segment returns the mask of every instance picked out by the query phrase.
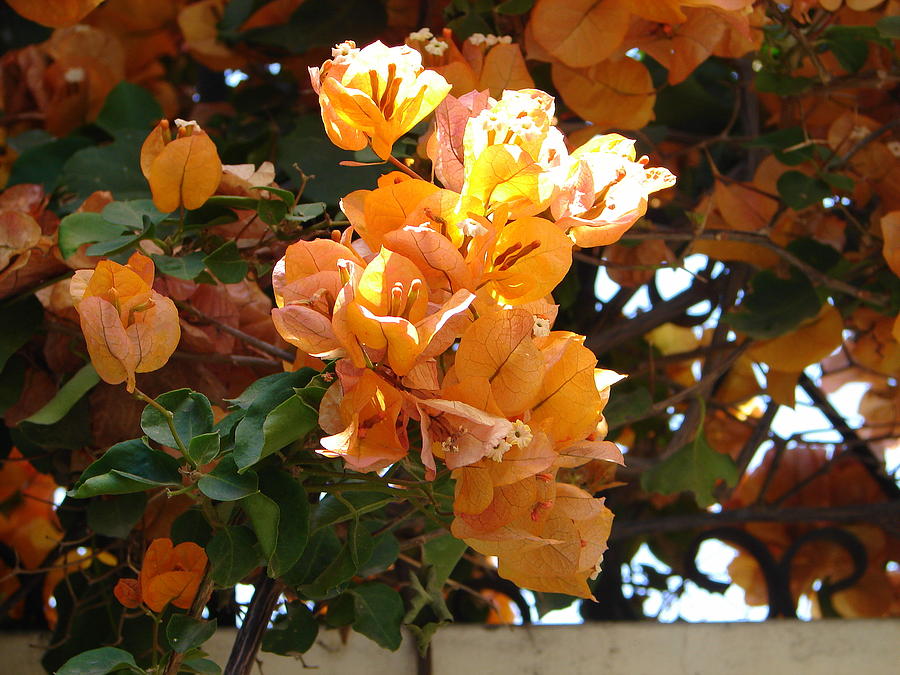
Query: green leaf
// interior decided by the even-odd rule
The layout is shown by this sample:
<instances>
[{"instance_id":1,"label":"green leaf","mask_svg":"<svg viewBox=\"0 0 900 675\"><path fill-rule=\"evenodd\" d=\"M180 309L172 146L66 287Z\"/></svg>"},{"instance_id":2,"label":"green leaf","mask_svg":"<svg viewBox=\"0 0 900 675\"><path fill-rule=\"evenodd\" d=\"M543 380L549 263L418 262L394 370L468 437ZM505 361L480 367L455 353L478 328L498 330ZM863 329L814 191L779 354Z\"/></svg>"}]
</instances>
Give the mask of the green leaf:
<instances>
[{"instance_id":1,"label":"green leaf","mask_svg":"<svg viewBox=\"0 0 900 675\"><path fill-rule=\"evenodd\" d=\"M900 39L900 15L896 15L892 16L885 16L881 18L876 22L875 27L879 34L886 38L894 40Z\"/></svg>"},{"instance_id":2,"label":"green leaf","mask_svg":"<svg viewBox=\"0 0 900 675\"><path fill-rule=\"evenodd\" d=\"M211 566L211 577L217 585L227 588L235 585L251 572L260 563L255 547L256 540L251 530L243 526L231 526L219 530L205 547Z\"/></svg>"},{"instance_id":3,"label":"green leaf","mask_svg":"<svg viewBox=\"0 0 900 675\"><path fill-rule=\"evenodd\" d=\"M369 558L364 564L360 564L359 568L357 572L358 576L369 577L382 572L386 570L397 561L400 551L400 546L396 537L390 532L386 532L375 538L372 552Z\"/></svg>"},{"instance_id":4,"label":"green leaf","mask_svg":"<svg viewBox=\"0 0 900 675\"><path fill-rule=\"evenodd\" d=\"M268 225L278 225L283 221L288 212L288 208L282 200L278 199L264 199L262 198L258 201L256 209L261 220Z\"/></svg>"},{"instance_id":5,"label":"green leaf","mask_svg":"<svg viewBox=\"0 0 900 675\"><path fill-rule=\"evenodd\" d=\"M284 583L291 587L295 587L311 583L322 574L327 567L340 553L342 544L332 528L318 530L310 536L303 554L296 564L281 577Z\"/></svg>"},{"instance_id":6,"label":"green leaf","mask_svg":"<svg viewBox=\"0 0 900 675\"><path fill-rule=\"evenodd\" d=\"M268 574L274 578L282 576L296 564L306 547L309 533L309 506L306 491L287 471L272 469L260 474L259 493L246 497L241 504L249 515L264 554L268 560Z\"/></svg>"},{"instance_id":7,"label":"green leaf","mask_svg":"<svg viewBox=\"0 0 900 675\"><path fill-rule=\"evenodd\" d=\"M326 204L323 202L308 203L298 204L292 209L290 214L284 219L294 222L304 223L315 219L321 216L326 211Z\"/></svg>"},{"instance_id":8,"label":"green leaf","mask_svg":"<svg viewBox=\"0 0 900 675\"><path fill-rule=\"evenodd\" d=\"M164 393L154 400L174 415L174 426L181 440L188 443L193 437L209 433L213 426L213 414L209 401L204 395L185 388ZM141 428L153 440L160 444L175 448L177 444L168 425L165 415L151 405L147 405L141 415Z\"/></svg>"},{"instance_id":9,"label":"green leaf","mask_svg":"<svg viewBox=\"0 0 900 675\"><path fill-rule=\"evenodd\" d=\"M142 518L147 502L147 497L144 492L93 498L87 507L87 524L90 529L100 535L122 539L126 539L134 526Z\"/></svg>"},{"instance_id":10,"label":"green leaf","mask_svg":"<svg viewBox=\"0 0 900 675\"><path fill-rule=\"evenodd\" d=\"M822 180L832 187L840 191L847 192L851 192L855 186L855 180L849 176L843 174L823 172L820 176Z\"/></svg>"},{"instance_id":11,"label":"green leaf","mask_svg":"<svg viewBox=\"0 0 900 675\"><path fill-rule=\"evenodd\" d=\"M395 652L403 641L400 629L404 614L403 603L397 591L382 583L372 582L355 587L349 591L354 600L355 617L353 629L371 639L381 646Z\"/></svg>"},{"instance_id":12,"label":"green leaf","mask_svg":"<svg viewBox=\"0 0 900 675\"><path fill-rule=\"evenodd\" d=\"M756 274L752 281L752 292L745 296L735 313L728 314L723 318L729 325L755 339L769 339L789 332L798 326L804 320L817 314L821 305L821 301L809 280L793 267L791 279L782 279L770 270L764 270Z\"/></svg>"},{"instance_id":13,"label":"green leaf","mask_svg":"<svg viewBox=\"0 0 900 675\"><path fill-rule=\"evenodd\" d=\"M53 139L43 143L36 144L22 151L13 165L10 176L5 187L26 183L34 183L41 184L48 192L52 192L58 183L67 161L80 150L93 145L93 141L83 136L73 135L60 139Z\"/></svg>"},{"instance_id":14,"label":"green leaf","mask_svg":"<svg viewBox=\"0 0 900 675\"><path fill-rule=\"evenodd\" d=\"M133 656L129 653L121 649L110 647L103 647L85 652L70 659L57 671L57 675L104 675L122 670L137 673L145 672L137 666Z\"/></svg>"},{"instance_id":15,"label":"green leaf","mask_svg":"<svg viewBox=\"0 0 900 675\"><path fill-rule=\"evenodd\" d=\"M145 133L163 116L163 112L159 104L153 95L142 87L127 81L122 81L110 91L98 116L95 123L114 137L125 130L139 130Z\"/></svg>"},{"instance_id":16,"label":"green leaf","mask_svg":"<svg viewBox=\"0 0 900 675\"><path fill-rule=\"evenodd\" d=\"M644 490L667 495L687 491L693 492L699 507L706 508L716 502L713 492L716 483L723 479L728 486L734 486L738 478L737 466L729 456L715 451L706 441L705 434L700 432L694 440L676 452L667 459L642 474L641 485Z\"/></svg>"},{"instance_id":17,"label":"green leaf","mask_svg":"<svg viewBox=\"0 0 900 675\"><path fill-rule=\"evenodd\" d=\"M137 199L126 201L115 201L106 205L100 214L105 221L131 229L145 231L149 229L148 224L158 224L164 220L167 215L159 211L150 199Z\"/></svg>"},{"instance_id":18,"label":"green leaf","mask_svg":"<svg viewBox=\"0 0 900 675\"><path fill-rule=\"evenodd\" d=\"M802 93L814 84L815 80L808 77L797 77L786 75L781 75L764 70L757 73L755 83L757 91L765 93L771 93L781 96L794 96Z\"/></svg>"},{"instance_id":19,"label":"green leaf","mask_svg":"<svg viewBox=\"0 0 900 675\"><path fill-rule=\"evenodd\" d=\"M416 639L420 653L424 656L427 651L430 641L437 628L453 621L453 616L446 604L443 592L443 582L437 578L434 567L430 565L425 565L417 570L410 570L409 577L409 589L406 596L408 608L403 618L402 624L407 624ZM431 610L420 618L422 611L426 607Z\"/></svg>"},{"instance_id":20,"label":"green leaf","mask_svg":"<svg viewBox=\"0 0 900 675\"><path fill-rule=\"evenodd\" d=\"M87 467L68 494L71 497L80 499L105 494L123 494L143 491L152 487L173 486L181 486L180 464L176 459L165 453L151 448L141 440L135 439L114 445L100 458Z\"/></svg>"},{"instance_id":21,"label":"green leaf","mask_svg":"<svg viewBox=\"0 0 900 675\"><path fill-rule=\"evenodd\" d=\"M242 259L234 241L228 241L214 251L203 258L203 263L215 276L220 281L225 284L238 283L244 279L248 270L248 263Z\"/></svg>"},{"instance_id":22,"label":"green leaf","mask_svg":"<svg viewBox=\"0 0 900 675\"><path fill-rule=\"evenodd\" d=\"M173 614L166 627L166 637L171 647L176 653L183 654L192 649L198 647L208 640L216 631L218 622L214 619L206 621L200 619L196 619L185 614Z\"/></svg>"},{"instance_id":23,"label":"green leaf","mask_svg":"<svg viewBox=\"0 0 900 675\"><path fill-rule=\"evenodd\" d=\"M801 237L790 242L786 248L801 260L822 272L826 272L830 270L842 260L841 253L832 246L821 242L811 237Z\"/></svg>"},{"instance_id":24,"label":"green leaf","mask_svg":"<svg viewBox=\"0 0 900 675\"><path fill-rule=\"evenodd\" d=\"M220 437L218 433L214 431L208 433L199 435L192 438L188 446L187 458L196 466L201 466L210 462L218 455L220 448Z\"/></svg>"},{"instance_id":25,"label":"green leaf","mask_svg":"<svg viewBox=\"0 0 900 675\"><path fill-rule=\"evenodd\" d=\"M442 585L450 575L467 548L466 543L450 534L446 534L426 542L423 548L423 562L431 565L434 571L436 580Z\"/></svg>"},{"instance_id":26,"label":"green leaf","mask_svg":"<svg viewBox=\"0 0 900 675\"><path fill-rule=\"evenodd\" d=\"M276 163L279 169L293 178L293 185L299 187L299 176L294 167L296 163L305 174L316 177L308 182L303 193L304 199L335 204L346 194L354 190L369 187L377 181L377 177L393 170L390 165L380 163L374 166L358 167L341 166L340 162L346 160L367 161L352 152L339 149L327 139L319 115L300 117L293 131L279 139ZM373 153L370 160L379 161Z\"/></svg>"},{"instance_id":27,"label":"green leaf","mask_svg":"<svg viewBox=\"0 0 900 675\"><path fill-rule=\"evenodd\" d=\"M507 0L496 7L495 11L500 14L511 15L518 15L526 13L533 7L535 0Z\"/></svg>"},{"instance_id":28,"label":"green leaf","mask_svg":"<svg viewBox=\"0 0 900 675\"><path fill-rule=\"evenodd\" d=\"M261 456L262 458L285 447L293 442L301 439L318 427L318 412L296 395L289 398L274 409L267 415L263 424L263 434L264 440Z\"/></svg>"},{"instance_id":29,"label":"green leaf","mask_svg":"<svg viewBox=\"0 0 900 675\"><path fill-rule=\"evenodd\" d=\"M200 274L205 268L204 255L200 252L196 252L183 256L176 257L157 254L153 254L150 256L153 260L157 268L161 273L184 280L192 280Z\"/></svg>"},{"instance_id":30,"label":"green leaf","mask_svg":"<svg viewBox=\"0 0 900 675\"><path fill-rule=\"evenodd\" d=\"M251 386L235 403L247 402L249 390L253 389L252 402L246 408L246 413L235 429L234 458L239 470L245 470L269 454L284 446L277 444L294 433L289 428L285 429L283 423L285 414L290 411L297 412L301 415L299 423L295 422L298 429L307 429L310 422L310 413L297 404L290 405L277 413L267 428L267 417L289 398L295 398L294 387L304 387L316 373L311 369L305 368L292 373L281 373L265 378L266 384L259 387L261 380ZM301 436L293 435L292 441Z\"/></svg>"},{"instance_id":31,"label":"green leaf","mask_svg":"<svg viewBox=\"0 0 900 675\"><path fill-rule=\"evenodd\" d=\"M610 398L609 402L604 411L604 415L607 420L610 429L617 428L626 424L633 420L640 418L653 403L652 397L648 389L641 387L635 389L623 391L616 390L616 394Z\"/></svg>"},{"instance_id":32,"label":"green leaf","mask_svg":"<svg viewBox=\"0 0 900 675\"><path fill-rule=\"evenodd\" d=\"M205 547L212 537L212 529L207 519L198 506L189 509L176 518L172 524L170 532L170 537L175 545L187 541L191 541Z\"/></svg>"},{"instance_id":33,"label":"green leaf","mask_svg":"<svg viewBox=\"0 0 900 675\"><path fill-rule=\"evenodd\" d=\"M315 617L306 605L301 602L293 602L287 605L287 614L277 619L272 628L266 631L262 639L261 650L268 652L288 656L302 655L313 645L318 634L318 624Z\"/></svg>"},{"instance_id":34,"label":"green leaf","mask_svg":"<svg viewBox=\"0 0 900 675\"><path fill-rule=\"evenodd\" d=\"M125 230L122 226L107 222L101 214L85 212L83 213L74 213L64 217L60 222L58 239L60 252L64 258L68 258L77 251L80 246L87 243L94 243L120 237Z\"/></svg>"},{"instance_id":35,"label":"green leaf","mask_svg":"<svg viewBox=\"0 0 900 675\"><path fill-rule=\"evenodd\" d=\"M832 52L842 68L851 73L857 73L867 61L869 46L866 40L853 33L837 32L833 29L843 27L831 27L826 29L823 44ZM873 28L873 32L877 38L877 33Z\"/></svg>"},{"instance_id":36,"label":"green leaf","mask_svg":"<svg viewBox=\"0 0 900 675\"><path fill-rule=\"evenodd\" d=\"M65 189L83 199L98 190L109 190L117 200L145 198L149 196L149 186L140 170L140 150L147 131L130 130L119 133L113 143L107 145L81 149L70 157L63 167L59 180L60 185Z\"/></svg>"},{"instance_id":37,"label":"green leaf","mask_svg":"<svg viewBox=\"0 0 900 675\"><path fill-rule=\"evenodd\" d=\"M255 472L249 471L242 474L238 472L232 455L226 455L221 459L213 470L198 481L197 485L201 492L210 498L220 501L235 501L258 492L258 478Z\"/></svg>"},{"instance_id":38,"label":"green leaf","mask_svg":"<svg viewBox=\"0 0 900 675\"><path fill-rule=\"evenodd\" d=\"M379 492L353 492L342 495L343 501L330 494L323 498L316 507L310 523L311 531L315 531L351 519L357 519L362 515L377 510L390 503L397 501L396 497L389 496Z\"/></svg>"},{"instance_id":39,"label":"green leaf","mask_svg":"<svg viewBox=\"0 0 900 675\"><path fill-rule=\"evenodd\" d=\"M185 670L198 675L221 675L222 671L220 667L214 662L207 658L198 657L186 658L182 663L181 670Z\"/></svg>"},{"instance_id":40,"label":"green leaf","mask_svg":"<svg viewBox=\"0 0 900 675\"><path fill-rule=\"evenodd\" d=\"M0 334L0 372L4 369L9 358L24 345L28 342L32 335L42 328L44 314L43 307L35 296L31 295L15 303L0 306L0 325L4 326Z\"/></svg>"},{"instance_id":41,"label":"green leaf","mask_svg":"<svg viewBox=\"0 0 900 675\"><path fill-rule=\"evenodd\" d=\"M32 424L49 425L54 424L62 419L81 398L101 380L92 365L89 363L84 366L71 378L65 383L51 400L37 412L24 420Z\"/></svg>"},{"instance_id":42,"label":"green leaf","mask_svg":"<svg viewBox=\"0 0 900 675\"><path fill-rule=\"evenodd\" d=\"M351 527L346 540L338 553L329 562L323 571L309 584L302 585L298 588L308 597L316 599L323 599L332 597L340 590L341 586L357 575L359 569L368 562L375 547L375 541L371 534L370 527L376 527L372 522L358 525L354 523Z\"/></svg>"},{"instance_id":43,"label":"green leaf","mask_svg":"<svg viewBox=\"0 0 900 675\"><path fill-rule=\"evenodd\" d=\"M823 199L832 195L832 191L824 181L793 170L782 173L777 182L777 189L783 201L794 210L800 210L808 206L821 203Z\"/></svg>"}]
</instances>

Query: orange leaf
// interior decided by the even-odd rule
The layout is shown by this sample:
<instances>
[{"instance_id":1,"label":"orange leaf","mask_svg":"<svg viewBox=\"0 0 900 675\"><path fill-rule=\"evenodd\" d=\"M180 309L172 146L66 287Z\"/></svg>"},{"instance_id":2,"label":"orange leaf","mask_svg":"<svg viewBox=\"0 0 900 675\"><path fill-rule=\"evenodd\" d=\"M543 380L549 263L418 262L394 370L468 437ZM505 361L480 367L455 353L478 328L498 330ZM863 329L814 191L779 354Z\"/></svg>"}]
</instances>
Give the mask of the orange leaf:
<instances>
[{"instance_id":1,"label":"orange leaf","mask_svg":"<svg viewBox=\"0 0 900 675\"><path fill-rule=\"evenodd\" d=\"M654 118L653 108L657 99L649 72L642 62L624 57L617 60L607 60L584 69L574 69L562 64L553 64L552 77L554 84L569 107L586 120L591 122L601 129L609 128L640 129Z\"/></svg>"},{"instance_id":2,"label":"orange leaf","mask_svg":"<svg viewBox=\"0 0 900 675\"><path fill-rule=\"evenodd\" d=\"M165 146L152 162L149 181L154 203L159 210L167 213L175 210L182 205L188 209L196 209L203 205L209 197L214 194L222 176L222 167L215 144L206 134L198 130L194 130L193 134L176 139Z\"/></svg>"},{"instance_id":3,"label":"orange leaf","mask_svg":"<svg viewBox=\"0 0 900 675\"><path fill-rule=\"evenodd\" d=\"M460 381L464 382L468 379L479 379L488 381L497 404L506 416L512 416L523 411L529 407L541 386L542 366L540 355L532 338L534 320L529 312L522 310L509 310L483 316L473 323L462 336L456 356L455 371Z\"/></svg>"},{"instance_id":4,"label":"orange leaf","mask_svg":"<svg viewBox=\"0 0 900 675\"><path fill-rule=\"evenodd\" d=\"M538 0L532 12L530 23L535 40L554 57L569 66L578 68L592 65L604 60L616 52L624 39L629 25L630 12L617 0Z\"/></svg>"},{"instance_id":5,"label":"orange leaf","mask_svg":"<svg viewBox=\"0 0 900 675\"><path fill-rule=\"evenodd\" d=\"M754 360L766 363L774 370L792 373L799 373L807 366L822 360L842 344L843 319L837 309L832 305L825 303L822 307L818 315L791 332L772 339L754 343L747 352Z\"/></svg>"},{"instance_id":6,"label":"orange leaf","mask_svg":"<svg viewBox=\"0 0 900 675\"><path fill-rule=\"evenodd\" d=\"M114 588L114 594L121 604L128 608L135 608L140 606L141 600L140 586L137 579L120 579Z\"/></svg>"},{"instance_id":7,"label":"orange leaf","mask_svg":"<svg viewBox=\"0 0 900 675\"><path fill-rule=\"evenodd\" d=\"M70 26L78 23L94 9L104 1L102 0L8 0L9 5L19 14L29 20L42 25L57 28Z\"/></svg>"},{"instance_id":8,"label":"orange leaf","mask_svg":"<svg viewBox=\"0 0 900 675\"><path fill-rule=\"evenodd\" d=\"M882 217L880 222L882 231L883 241L883 255L889 266L896 276L900 276L900 211L892 211Z\"/></svg>"}]
</instances>

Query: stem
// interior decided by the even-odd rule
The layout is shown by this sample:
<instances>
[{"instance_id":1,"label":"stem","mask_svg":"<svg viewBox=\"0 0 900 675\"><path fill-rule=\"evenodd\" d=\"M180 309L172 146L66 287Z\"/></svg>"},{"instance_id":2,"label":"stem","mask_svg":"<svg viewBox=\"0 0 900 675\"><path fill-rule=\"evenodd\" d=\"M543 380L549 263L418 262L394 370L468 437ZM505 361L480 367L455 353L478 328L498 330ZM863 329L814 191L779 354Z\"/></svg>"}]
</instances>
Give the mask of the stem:
<instances>
[{"instance_id":1,"label":"stem","mask_svg":"<svg viewBox=\"0 0 900 675\"><path fill-rule=\"evenodd\" d=\"M224 671L224 675L249 675L261 642L262 638L282 589L282 584L266 575L257 585L244 621L239 631L230 655L229 660Z\"/></svg>"},{"instance_id":2,"label":"stem","mask_svg":"<svg viewBox=\"0 0 900 675\"><path fill-rule=\"evenodd\" d=\"M208 603L214 589L214 585L210 575L211 567L207 561L205 573L197 594L187 616L197 619L200 618L203 610ZM164 671L164 675L177 675L185 655L171 651Z\"/></svg>"},{"instance_id":3,"label":"stem","mask_svg":"<svg viewBox=\"0 0 900 675\"><path fill-rule=\"evenodd\" d=\"M178 433L174 424L174 414L152 398L145 394L140 390L135 388L133 393L135 397L143 401L161 413L165 418L170 431L176 443L178 448L184 456L187 456L187 449L185 444Z\"/></svg>"},{"instance_id":4,"label":"stem","mask_svg":"<svg viewBox=\"0 0 900 675\"><path fill-rule=\"evenodd\" d=\"M388 161L393 164L402 171L413 178L420 180L424 180L423 178L399 160L391 155L388 157Z\"/></svg>"},{"instance_id":5,"label":"stem","mask_svg":"<svg viewBox=\"0 0 900 675\"><path fill-rule=\"evenodd\" d=\"M175 304L180 308L191 312L204 321L213 325L224 332L233 336L265 353L284 361L293 362L295 354L279 348L220 321L212 317L184 302L175 300Z\"/></svg>"}]
</instances>

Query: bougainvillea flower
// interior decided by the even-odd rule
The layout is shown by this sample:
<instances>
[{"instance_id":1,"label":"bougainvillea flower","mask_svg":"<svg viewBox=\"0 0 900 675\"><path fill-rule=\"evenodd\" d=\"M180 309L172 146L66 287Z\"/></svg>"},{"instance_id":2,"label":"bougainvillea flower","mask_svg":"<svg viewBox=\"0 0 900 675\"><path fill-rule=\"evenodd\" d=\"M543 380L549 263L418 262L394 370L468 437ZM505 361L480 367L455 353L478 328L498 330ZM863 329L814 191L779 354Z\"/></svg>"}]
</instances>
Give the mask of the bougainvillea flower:
<instances>
[{"instance_id":1,"label":"bougainvillea flower","mask_svg":"<svg viewBox=\"0 0 900 675\"><path fill-rule=\"evenodd\" d=\"M559 226L564 229L578 246L587 247L607 245L615 242L646 212L648 194L674 185L675 177L665 168L646 168L648 158L644 157L635 162L634 142L615 133L602 136L596 136L572 153L567 162L564 175L551 203L551 211Z\"/></svg>"},{"instance_id":2,"label":"bougainvillea flower","mask_svg":"<svg viewBox=\"0 0 900 675\"><path fill-rule=\"evenodd\" d=\"M310 241L299 241L288 247L283 258L277 263L273 271L272 281L277 307L272 310L272 319L280 335L288 342L308 354L322 358L334 358L346 353L332 326L332 319L335 303L343 285L339 264L363 266L364 262L352 249L330 239L317 239Z\"/></svg>"},{"instance_id":3,"label":"bougainvillea flower","mask_svg":"<svg viewBox=\"0 0 900 675\"><path fill-rule=\"evenodd\" d=\"M70 284L72 299L78 313L92 363L102 379L111 384L126 382L129 392L135 388L135 373L149 372L161 368L173 353L180 339L180 329L177 309L172 301L153 290L154 266L150 259L136 251L125 266L106 260L99 262L95 270L81 270L76 272Z\"/></svg>"},{"instance_id":4,"label":"bougainvillea flower","mask_svg":"<svg viewBox=\"0 0 900 675\"><path fill-rule=\"evenodd\" d=\"M358 472L376 471L386 468L406 455L408 447L405 431L405 418L401 417L404 399L399 391L369 368L353 372L346 368L337 370L340 378L329 388L320 406L320 426L331 435L322 439L320 454L330 457L341 457L350 468Z\"/></svg>"},{"instance_id":5,"label":"bougainvillea flower","mask_svg":"<svg viewBox=\"0 0 900 675\"><path fill-rule=\"evenodd\" d=\"M175 140L171 138L168 120L162 120L150 133L143 143L141 151L141 169L150 186L154 203L159 210L166 213L176 210L180 206L189 209L199 208L215 193L222 176L222 166L215 144L196 122L175 120L178 128Z\"/></svg>"},{"instance_id":6,"label":"bougainvillea flower","mask_svg":"<svg viewBox=\"0 0 900 675\"><path fill-rule=\"evenodd\" d=\"M424 274L413 262L398 253L382 248L379 254L366 266L353 290L353 300L342 306L341 319L345 318L347 331L366 349L372 362L384 362L398 375L403 376L410 372L420 358L432 358L446 350L468 321L464 313L476 296L468 290L459 290L437 306L430 302L430 290Z\"/></svg>"},{"instance_id":7,"label":"bougainvillea flower","mask_svg":"<svg viewBox=\"0 0 900 675\"><path fill-rule=\"evenodd\" d=\"M115 597L127 608L137 608L142 603L155 612L162 612L168 604L183 609L189 609L194 601L201 581L205 573L208 560L206 552L194 542L183 542L174 547L171 538L158 538L153 541L145 553L138 579L120 579L114 590Z\"/></svg>"},{"instance_id":8,"label":"bougainvillea flower","mask_svg":"<svg viewBox=\"0 0 900 675\"><path fill-rule=\"evenodd\" d=\"M452 88L439 73L422 68L421 54L407 46L389 47L377 41L359 51L351 41L338 45L333 51L333 59L325 62L320 69L310 68L311 82L319 95L324 125L329 138L339 147L350 150L360 150L370 143L374 152L384 160L390 156L393 144L433 110Z\"/></svg>"},{"instance_id":9,"label":"bougainvillea flower","mask_svg":"<svg viewBox=\"0 0 900 675\"><path fill-rule=\"evenodd\" d=\"M426 144L426 152L432 162L435 175L445 188L456 191L462 190L464 179L464 143L466 127L470 119L477 116L493 102L486 91L472 91L457 98L449 94L436 109L433 120L434 130Z\"/></svg>"},{"instance_id":10,"label":"bougainvillea flower","mask_svg":"<svg viewBox=\"0 0 900 675\"><path fill-rule=\"evenodd\" d=\"M377 251L383 245L383 239L386 234L407 224L408 215L413 213L426 197L439 191L438 187L427 181L414 179L407 175L399 172L392 172L379 177L376 190L357 190L344 197L341 201L341 208L355 230L372 251Z\"/></svg>"},{"instance_id":11,"label":"bougainvillea flower","mask_svg":"<svg viewBox=\"0 0 900 675\"><path fill-rule=\"evenodd\" d=\"M555 497L550 508L535 513L537 523L542 527L537 531L522 533L531 535L492 541L475 538L465 538L466 543L485 555L498 555L500 575L522 587L545 592L563 593L585 598L593 597L586 581L597 576L611 529L613 514L604 505L604 499L591 497L589 493L569 484L557 483Z\"/></svg>"}]
</instances>

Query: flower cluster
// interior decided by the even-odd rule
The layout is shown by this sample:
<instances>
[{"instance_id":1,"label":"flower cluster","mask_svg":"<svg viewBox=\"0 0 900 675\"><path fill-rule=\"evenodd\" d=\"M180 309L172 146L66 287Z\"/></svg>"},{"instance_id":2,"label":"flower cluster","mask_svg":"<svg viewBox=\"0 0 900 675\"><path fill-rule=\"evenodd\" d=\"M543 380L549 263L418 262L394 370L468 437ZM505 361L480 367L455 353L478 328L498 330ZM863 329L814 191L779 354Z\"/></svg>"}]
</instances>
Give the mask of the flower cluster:
<instances>
[{"instance_id":1,"label":"flower cluster","mask_svg":"<svg viewBox=\"0 0 900 675\"><path fill-rule=\"evenodd\" d=\"M439 459L456 479L453 533L484 554L499 556L501 575L532 589L591 596L585 579L597 572L613 517L599 498L556 479L558 471L596 460L622 462L617 446L605 440L604 410L609 388L621 376L599 368L580 335L551 329L557 309L549 295L570 269L573 246L613 242L646 211L647 194L674 182L666 170L646 170L646 158L636 161L631 141L617 136L598 137L570 154L555 123L553 98L537 89L508 90L496 101L486 91L444 98L450 88L438 73L422 70L420 52L377 44L358 50L348 44L336 47L334 58L312 74L329 134L341 147L359 148L368 143L385 159L393 142L436 106L435 124L427 148L441 186L399 171L382 176L375 189L352 192L340 204L351 225L342 234L292 244L272 274L276 301L272 319L282 337L307 355L336 360L337 379L320 404L321 454L341 458L355 471L381 471L409 453L408 427L416 421L422 436L420 455L428 477L437 475ZM435 40L421 30L411 41Z\"/></svg>"}]
</instances>

